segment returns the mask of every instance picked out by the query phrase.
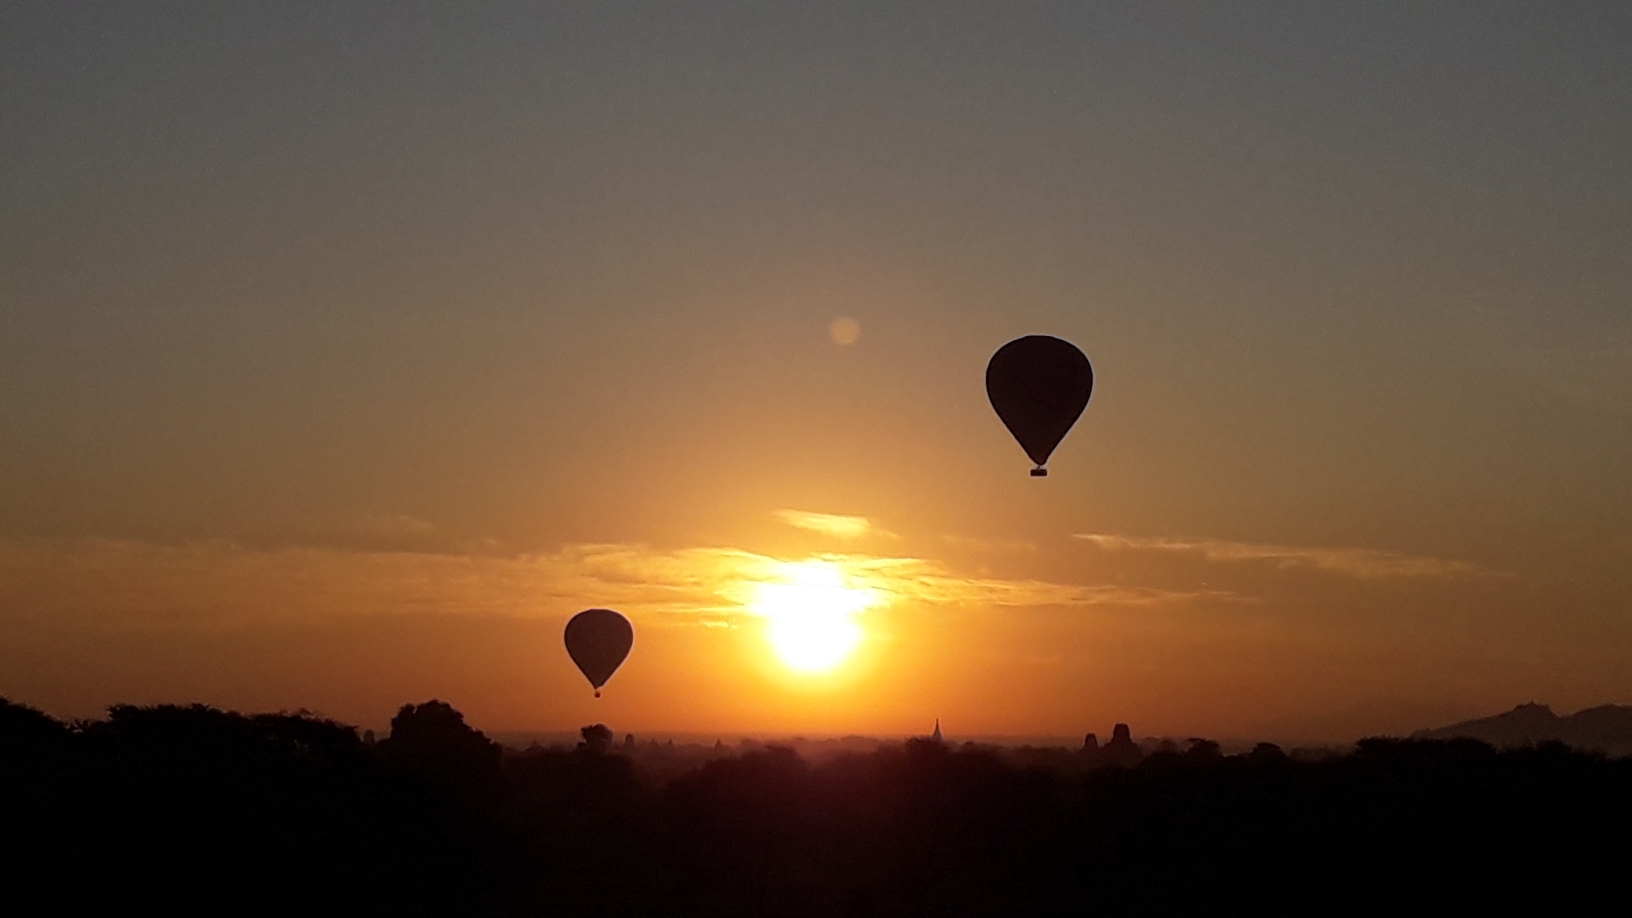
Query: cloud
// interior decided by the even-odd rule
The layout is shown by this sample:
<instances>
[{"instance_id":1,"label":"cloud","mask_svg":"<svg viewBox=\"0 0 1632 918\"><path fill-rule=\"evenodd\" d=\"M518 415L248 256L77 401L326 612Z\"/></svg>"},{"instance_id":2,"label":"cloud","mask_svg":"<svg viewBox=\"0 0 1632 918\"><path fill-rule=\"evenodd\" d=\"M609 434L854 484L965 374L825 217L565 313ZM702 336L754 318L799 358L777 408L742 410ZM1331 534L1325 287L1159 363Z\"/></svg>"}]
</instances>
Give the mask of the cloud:
<instances>
[{"instance_id":1,"label":"cloud","mask_svg":"<svg viewBox=\"0 0 1632 918\"><path fill-rule=\"evenodd\" d=\"M558 578L526 561L466 555L321 547L253 548L217 541L171 545L132 541L83 540L67 542L0 541L0 629L24 624L44 628L104 625L111 627L228 627L248 621L288 621L327 616L363 614L475 614L534 615L553 604Z\"/></svg>"},{"instance_id":2,"label":"cloud","mask_svg":"<svg viewBox=\"0 0 1632 918\"><path fill-rule=\"evenodd\" d=\"M888 603L998 607L1128 604L1143 605L1193 598L1200 594L1115 586L1063 584L1037 580L960 576L936 560L839 553L821 553L799 558L782 558L726 547L661 550L635 545L577 545L537 561L551 568L554 581L592 594L617 595L634 606L704 618L740 615L755 585L797 579L801 567L820 566L836 571L848 586L871 591Z\"/></svg>"},{"instance_id":3,"label":"cloud","mask_svg":"<svg viewBox=\"0 0 1632 918\"><path fill-rule=\"evenodd\" d=\"M1362 548L1303 547L1214 540L1177 540L1079 532L1075 537L1106 550L1154 551L1195 554L1211 562L1270 562L1281 568L1303 568L1366 579L1405 578L1451 578L1489 576L1493 573L1469 562L1408 555Z\"/></svg>"},{"instance_id":4,"label":"cloud","mask_svg":"<svg viewBox=\"0 0 1632 918\"><path fill-rule=\"evenodd\" d=\"M889 534L873 529L868 517L831 514L790 509L776 510L777 516L793 527L841 539L856 539L870 534L883 535Z\"/></svg>"},{"instance_id":5,"label":"cloud","mask_svg":"<svg viewBox=\"0 0 1632 918\"><path fill-rule=\"evenodd\" d=\"M333 548L251 548L220 541L173 545L128 541L0 541L0 634L17 630L228 628L250 622L291 622L331 616L417 614L559 618L593 605L617 608L653 624L719 626L740 622L758 585L796 581L815 566L834 571L847 587L873 592L881 605L910 604L994 609L1051 606L1151 605L1186 601L1202 594L1114 586L963 576L938 560L846 553L779 558L730 547L657 548L631 544L577 544L549 553L513 557Z\"/></svg>"}]
</instances>

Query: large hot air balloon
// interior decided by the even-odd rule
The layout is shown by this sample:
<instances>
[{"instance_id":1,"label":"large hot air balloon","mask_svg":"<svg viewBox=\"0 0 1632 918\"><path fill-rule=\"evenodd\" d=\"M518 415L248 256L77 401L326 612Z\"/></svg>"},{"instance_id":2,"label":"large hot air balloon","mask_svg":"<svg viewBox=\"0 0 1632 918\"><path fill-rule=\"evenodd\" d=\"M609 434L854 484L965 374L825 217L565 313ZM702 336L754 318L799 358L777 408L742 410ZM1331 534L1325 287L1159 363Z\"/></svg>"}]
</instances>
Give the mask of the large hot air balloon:
<instances>
[{"instance_id":1,"label":"large hot air balloon","mask_svg":"<svg viewBox=\"0 0 1632 918\"><path fill-rule=\"evenodd\" d=\"M633 630L629 621L621 614L612 610L595 608L580 612L567 623L564 636L567 651L575 663L594 688L596 697L600 697L600 689L612 676L629 654L633 641Z\"/></svg>"},{"instance_id":2,"label":"large hot air balloon","mask_svg":"<svg viewBox=\"0 0 1632 918\"><path fill-rule=\"evenodd\" d=\"M986 385L989 399L997 414L1036 466L1029 474L1036 477L1046 476L1045 462L1087 406L1093 388L1093 372L1088 358L1073 344L1052 336L1030 335L1008 342L993 355L986 370Z\"/></svg>"}]
</instances>

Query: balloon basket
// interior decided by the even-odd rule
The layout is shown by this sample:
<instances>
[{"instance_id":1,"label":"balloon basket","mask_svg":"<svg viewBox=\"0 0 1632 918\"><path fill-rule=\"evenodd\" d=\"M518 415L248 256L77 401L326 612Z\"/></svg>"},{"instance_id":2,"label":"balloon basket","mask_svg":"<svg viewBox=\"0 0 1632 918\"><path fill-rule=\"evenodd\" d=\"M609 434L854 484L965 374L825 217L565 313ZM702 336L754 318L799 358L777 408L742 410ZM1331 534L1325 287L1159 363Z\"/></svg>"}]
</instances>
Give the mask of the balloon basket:
<instances>
[{"instance_id":1,"label":"balloon basket","mask_svg":"<svg viewBox=\"0 0 1632 918\"><path fill-rule=\"evenodd\" d=\"M1047 477L1048 473L1047 469L1039 467L1032 469L1029 473L1031 477Z\"/></svg>"}]
</instances>

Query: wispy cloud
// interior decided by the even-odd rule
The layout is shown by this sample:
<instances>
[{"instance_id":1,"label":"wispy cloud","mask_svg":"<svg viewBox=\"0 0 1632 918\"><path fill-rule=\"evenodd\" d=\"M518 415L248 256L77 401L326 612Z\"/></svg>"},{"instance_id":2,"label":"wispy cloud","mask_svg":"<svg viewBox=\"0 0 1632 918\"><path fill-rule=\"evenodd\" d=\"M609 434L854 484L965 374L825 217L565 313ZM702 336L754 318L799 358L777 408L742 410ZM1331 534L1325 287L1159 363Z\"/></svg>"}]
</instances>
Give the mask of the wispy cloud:
<instances>
[{"instance_id":1,"label":"wispy cloud","mask_svg":"<svg viewBox=\"0 0 1632 918\"><path fill-rule=\"evenodd\" d=\"M1189 553L1213 562L1268 562L1282 568L1303 568L1366 579L1403 578L1448 578L1490 576L1494 574L1470 562L1409 555L1363 548L1290 546L1217 540L1180 540L1080 532L1074 536L1103 549Z\"/></svg>"},{"instance_id":2,"label":"wispy cloud","mask_svg":"<svg viewBox=\"0 0 1632 918\"><path fill-rule=\"evenodd\" d=\"M754 585L792 579L802 566L819 565L834 569L850 586L871 591L888 603L998 607L1129 604L1146 605L1194 598L1200 594L1118 586L1065 584L1037 580L961 576L937 560L847 553L821 553L799 558L782 558L726 547L661 550L629 545L571 546L556 555L538 559L538 563L554 568L554 579L593 594L622 593L632 603L656 610L704 616L730 616L740 613Z\"/></svg>"},{"instance_id":3,"label":"wispy cloud","mask_svg":"<svg viewBox=\"0 0 1632 918\"><path fill-rule=\"evenodd\" d=\"M841 539L854 539L869 535L889 535L874 528L867 517L824 513L782 508L775 513L782 520L793 527Z\"/></svg>"},{"instance_id":4,"label":"wispy cloud","mask_svg":"<svg viewBox=\"0 0 1632 918\"><path fill-rule=\"evenodd\" d=\"M793 582L816 566L832 571L848 586L877 596L879 607L900 604L991 609L1052 606L1154 605L1187 601L1201 594L1115 586L964 576L938 560L845 553L780 558L731 547L656 548L631 544L578 544L548 553L515 557L317 548L252 548L221 542L168 545L128 541L25 542L0 540L0 632L18 628L216 628L254 621L290 621L325 616L413 614L557 617L591 605L619 608L655 624L720 626L741 620L758 585Z\"/></svg>"}]
</instances>

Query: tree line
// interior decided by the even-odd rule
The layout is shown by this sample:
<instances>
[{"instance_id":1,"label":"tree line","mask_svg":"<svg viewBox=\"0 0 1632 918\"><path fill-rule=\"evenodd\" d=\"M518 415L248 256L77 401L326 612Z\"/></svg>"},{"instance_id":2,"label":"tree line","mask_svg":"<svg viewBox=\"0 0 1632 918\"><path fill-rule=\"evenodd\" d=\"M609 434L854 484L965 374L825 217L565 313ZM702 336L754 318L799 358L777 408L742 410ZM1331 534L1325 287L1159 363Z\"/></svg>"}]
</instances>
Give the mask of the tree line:
<instances>
[{"instance_id":1,"label":"tree line","mask_svg":"<svg viewBox=\"0 0 1632 918\"><path fill-rule=\"evenodd\" d=\"M1548 745L1502 752L1476 741L1362 740L1347 754L1297 761L1268 745L1231 757L1209 742L1128 758L1062 750L1006 750L914 740L812 762L781 746L702 758L682 770L590 726L577 748L508 750L491 741L442 701L403 707L377 744L350 726L307 714L239 714L202 706L113 707L104 719L70 724L0 699L0 904L10 914L143 911L169 914L618 915L970 915L1167 914L1196 908L1308 913L1590 907L1620 893L1632 850L1632 762Z\"/></svg>"}]
</instances>

